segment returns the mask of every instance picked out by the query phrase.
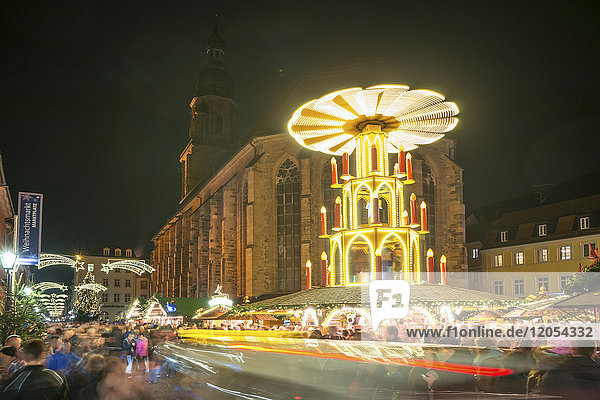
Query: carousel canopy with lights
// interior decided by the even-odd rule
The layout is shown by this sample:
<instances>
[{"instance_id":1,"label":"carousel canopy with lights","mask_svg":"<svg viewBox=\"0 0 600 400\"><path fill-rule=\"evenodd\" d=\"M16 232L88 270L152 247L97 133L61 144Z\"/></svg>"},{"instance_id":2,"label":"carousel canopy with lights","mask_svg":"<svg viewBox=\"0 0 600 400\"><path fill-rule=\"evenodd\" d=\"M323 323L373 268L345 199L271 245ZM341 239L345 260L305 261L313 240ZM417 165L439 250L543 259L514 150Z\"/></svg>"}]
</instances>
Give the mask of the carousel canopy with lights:
<instances>
[{"instance_id":1,"label":"carousel canopy with lights","mask_svg":"<svg viewBox=\"0 0 600 400\"><path fill-rule=\"evenodd\" d=\"M435 142L456 126L459 110L454 102L446 102L443 95L429 90L411 90L405 85L378 85L365 88L350 88L334 92L308 102L296 110L288 124L289 133L301 145L315 151L342 156L342 183L338 177L337 159L331 158L332 188L341 188L340 196L336 198L334 211L321 207L321 237L330 240L330 254L323 253L321 257L321 286L340 286L358 284L375 279L404 279L411 282L434 281L434 254L430 248L427 252L427 276L425 280L421 272L420 236L429 233L427 229L427 206L424 201L418 205L415 193L409 194L410 206L405 210L405 186L415 183L412 172L412 156L404 151ZM309 259L306 265L306 289L311 288L312 264ZM441 283L445 283L446 256L442 255L440 261ZM353 152L356 160L356 176L350 175L349 156ZM398 153L398 162L390 169L388 153ZM333 215L333 232L326 232L328 213Z\"/></svg>"}]
</instances>

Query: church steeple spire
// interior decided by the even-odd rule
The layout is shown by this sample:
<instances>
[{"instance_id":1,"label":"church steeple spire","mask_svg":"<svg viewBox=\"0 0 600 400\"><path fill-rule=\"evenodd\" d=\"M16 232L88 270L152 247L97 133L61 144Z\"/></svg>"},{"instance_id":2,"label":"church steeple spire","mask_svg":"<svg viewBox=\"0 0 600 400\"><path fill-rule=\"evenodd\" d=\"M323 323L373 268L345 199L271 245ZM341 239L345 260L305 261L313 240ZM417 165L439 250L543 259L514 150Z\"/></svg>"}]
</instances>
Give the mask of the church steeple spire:
<instances>
[{"instance_id":1,"label":"church steeple spire","mask_svg":"<svg viewBox=\"0 0 600 400\"><path fill-rule=\"evenodd\" d=\"M207 63L201 71L199 75L196 88L197 90L197 96L212 95L220 96L229 98L233 98L234 83L226 70L224 57L225 43L220 34L218 22L218 15L215 15L214 29L208 39L206 47Z\"/></svg>"},{"instance_id":2,"label":"church steeple spire","mask_svg":"<svg viewBox=\"0 0 600 400\"><path fill-rule=\"evenodd\" d=\"M209 64L213 64L220 65L224 66L224 59L225 43L221 36L220 37L218 22L218 14L215 14L215 18L214 27L212 34L208 38L206 50L208 58L207 61Z\"/></svg>"}]
</instances>

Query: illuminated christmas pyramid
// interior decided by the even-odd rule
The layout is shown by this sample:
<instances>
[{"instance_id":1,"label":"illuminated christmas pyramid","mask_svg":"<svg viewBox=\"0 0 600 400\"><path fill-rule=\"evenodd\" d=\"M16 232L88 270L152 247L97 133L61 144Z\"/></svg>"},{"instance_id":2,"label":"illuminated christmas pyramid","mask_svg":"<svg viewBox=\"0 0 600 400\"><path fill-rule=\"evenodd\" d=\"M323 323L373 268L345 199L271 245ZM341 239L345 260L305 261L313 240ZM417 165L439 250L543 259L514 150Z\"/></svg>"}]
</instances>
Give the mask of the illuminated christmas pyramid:
<instances>
[{"instance_id":1,"label":"illuminated christmas pyramid","mask_svg":"<svg viewBox=\"0 0 600 400\"><path fill-rule=\"evenodd\" d=\"M326 231L327 209L321 208L321 237L330 240L330 254L323 253L321 257L322 286L333 286L357 284L376 279L405 279L411 282L421 282L420 235L427 234L427 204L417 204L416 196L407 190L413 182L411 154L405 152L440 139L458 123L458 107L453 102L446 102L441 94L427 90L413 90L401 85L380 85L367 88L351 88L331 93L305 104L296 110L288 124L289 133L302 145L310 149L342 157L342 183L339 182L336 158L331 158L332 187L341 188L342 195L335 200L333 234ZM356 176L349 175L349 154L355 158ZM397 161L391 169L388 153L398 153ZM433 253L427 267L428 281L433 272ZM310 287L311 265L307 263L307 287ZM405 208L406 194L410 200Z\"/></svg>"}]
</instances>

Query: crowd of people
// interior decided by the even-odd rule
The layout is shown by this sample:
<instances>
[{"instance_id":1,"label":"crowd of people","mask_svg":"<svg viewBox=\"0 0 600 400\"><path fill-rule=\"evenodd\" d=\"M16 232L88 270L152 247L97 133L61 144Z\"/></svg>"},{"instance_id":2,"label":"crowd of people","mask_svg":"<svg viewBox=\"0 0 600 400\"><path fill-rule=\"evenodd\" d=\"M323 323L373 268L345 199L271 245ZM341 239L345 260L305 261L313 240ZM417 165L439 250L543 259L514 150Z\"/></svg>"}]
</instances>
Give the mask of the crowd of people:
<instances>
[{"instance_id":1,"label":"crowd of people","mask_svg":"<svg viewBox=\"0 0 600 400\"><path fill-rule=\"evenodd\" d=\"M16 335L9 336L0 352L0 399L34 399L38 400L51 399L149 399L147 383L156 383L162 363L152 361L151 353L154 345L176 338L172 327L156 327L152 323L138 326L109 324L88 323L73 326L58 324L49 327L46 337L42 339L35 339L24 342Z\"/></svg>"},{"instance_id":2,"label":"crowd of people","mask_svg":"<svg viewBox=\"0 0 600 400\"><path fill-rule=\"evenodd\" d=\"M178 329L170 327L158 327L151 324L127 325L90 323L77 325L57 324L49 327L46 337L23 342L17 335L9 336L0 350L0 399L100 399L141 399L158 398L149 390L150 385L173 373L169 362L153 356L153 347L164 342L178 339ZM423 347L423 361L472 367L473 373L460 373L435 367L429 368L423 363L417 366L405 365L365 364L358 367L355 377L348 385L348 393L359 392L360 388L375 387L422 394L431 398L431 393L451 391L478 393L557 395L566 398L600 398L600 356L593 344L569 348L529 347L498 348L485 339L477 339L473 345L459 346L448 337ZM387 326L375 332L349 328L343 329L335 326L306 328L294 324L268 328L254 324L246 325L219 324L210 328L224 330L260 330L273 329L289 331L301 338L317 340L365 340L385 343L404 342L396 326ZM503 376L491 376L476 373L479 367L506 368L513 372ZM177 328L209 328L205 325L191 325Z\"/></svg>"}]
</instances>

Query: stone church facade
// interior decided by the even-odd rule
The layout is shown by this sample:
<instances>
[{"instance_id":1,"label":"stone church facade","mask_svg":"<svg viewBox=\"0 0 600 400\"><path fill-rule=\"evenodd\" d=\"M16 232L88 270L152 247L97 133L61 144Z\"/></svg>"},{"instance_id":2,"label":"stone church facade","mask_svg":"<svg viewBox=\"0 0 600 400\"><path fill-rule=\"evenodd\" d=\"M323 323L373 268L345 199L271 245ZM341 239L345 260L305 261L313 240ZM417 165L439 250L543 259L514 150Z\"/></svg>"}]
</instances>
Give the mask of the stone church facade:
<instances>
[{"instance_id":1,"label":"stone church facade","mask_svg":"<svg viewBox=\"0 0 600 400\"><path fill-rule=\"evenodd\" d=\"M247 139L233 151L236 103L233 98L233 81L225 70L224 56L225 44L215 29L207 45L208 63L199 75L195 96L190 105L190 120L189 141L180 158L182 169L182 197L177 212L153 238L151 290L165 297L209 297L220 284L223 292L238 298L293 292L301 289L305 278L304 265L308 259L316 266L329 241L317 238L320 232L320 209L324 204L331 213L338 189L331 189L330 156L306 150L295 142L284 127L296 107L331 90L354 86L368 86L368 80L380 83L387 78L378 66L360 64L334 68L302 76L275 104L252 129L239 129L248 131ZM412 152L415 184L411 186L420 201L425 200L429 206L428 219L431 233L422 242L425 249L431 247L438 258L445 253L449 271L464 271L466 264L462 169L454 162L455 142L450 139L444 139ZM321 280L318 269L313 269L313 284L318 285Z\"/></svg>"}]
</instances>

